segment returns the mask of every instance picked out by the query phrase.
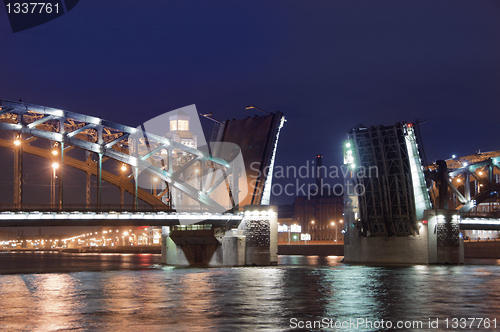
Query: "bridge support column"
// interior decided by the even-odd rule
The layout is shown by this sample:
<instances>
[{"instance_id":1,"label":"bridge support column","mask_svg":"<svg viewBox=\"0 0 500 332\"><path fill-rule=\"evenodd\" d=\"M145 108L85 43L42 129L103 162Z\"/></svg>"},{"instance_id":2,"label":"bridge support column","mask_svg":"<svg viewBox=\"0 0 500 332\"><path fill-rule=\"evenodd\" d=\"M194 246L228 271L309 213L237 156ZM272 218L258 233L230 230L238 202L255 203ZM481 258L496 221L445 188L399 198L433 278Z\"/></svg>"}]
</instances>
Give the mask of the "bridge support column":
<instances>
[{"instance_id":1,"label":"bridge support column","mask_svg":"<svg viewBox=\"0 0 500 332\"><path fill-rule=\"evenodd\" d=\"M59 205L59 210L63 209L64 202L63 195L63 182L64 154L64 142L60 142L60 156L59 177ZM62 128L64 128L64 124L62 121L61 124ZM64 133L64 129L61 129L61 132Z\"/></svg>"},{"instance_id":2,"label":"bridge support column","mask_svg":"<svg viewBox=\"0 0 500 332\"><path fill-rule=\"evenodd\" d=\"M464 196L467 202L469 202L471 199L471 195L470 178L470 172L467 171L465 174L464 192Z\"/></svg>"},{"instance_id":3,"label":"bridge support column","mask_svg":"<svg viewBox=\"0 0 500 332\"><path fill-rule=\"evenodd\" d=\"M463 240L460 236L459 228L460 218L457 211L452 210L425 210L424 218L419 224L418 234L405 237L377 237L363 236L359 225L354 218L354 213L345 212L344 216L346 227L344 251L345 255L344 262L348 263L389 264L460 264L464 262Z\"/></svg>"},{"instance_id":4,"label":"bridge support column","mask_svg":"<svg viewBox=\"0 0 500 332\"><path fill-rule=\"evenodd\" d=\"M21 135L16 135L15 140L20 143L15 143L16 145L14 148L14 194L13 201L15 209L21 209L22 205L22 185L23 163L23 154L22 139Z\"/></svg>"},{"instance_id":5,"label":"bridge support column","mask_svg":"<svg viewBox=\"0 0 500 332\"><path fill-rule=\"evenodd\" d=\"M277 230L277 215L276 211L268 206L246 206L244 218L237 229L243 230L246 240L245 261L245 265L249 266L256 265L277 265L277 239L278 235Z\"/></svg>"},{"instance_id":6,"label":"bridge support column","mask_svg":"<svg viewBox=\"0 0 500 332\"><path fill-rule=\"evenodd\" d=\"M123 210L124 208L124 192L125 192L120 186L119 190L120 188L120 209Z\"/></svg>"},{"instance_id":7,"label":"bridge support column","mask_svg":"<svg viewBox=\"0 0 500 332\"><path fill-rule=\"evenodd\" d=\"M89 209L90 209L91 202L91 174L87 172L86 173L86 208Z\"/></svg>"},{"instance_id":8,"label":"bridge support column","mask_svg":"<svg viewBox=\"0 0 500 332\"><path fill-rule=\"evenodd\" d=\"M97 209L100 209L102 197L101 198L102 192L102 154L100 153L98 153L98 158L97 165L98 169L97 172Z\"/></svg>"},{"instance_id":9,"label":"bridge support column","mask_svg":"<svg viewBox=\"0 0 500 332\"><path fill-rule=\"evenodd\" d=\"M427 226L428 237L429 259L429 263L446 264L464 264L464 248L463 239L460 235L460 217L457 210L425 210L425 218L427 221Z\"/></svg>"},{"instance_id":10,"label":"bridge support column","mask_svg":"<svg viewBox=\"0 0 500 332\"><path fill-rule=\"evenodd\" d=\"M138 167L133 167L134 176L133 185L134 183L133 192L133 211L136 211L138 206Z\"/></svg>"},{"instance_id":11,"label":"bridge support column","mask_svg":"<svg viewBox=\"0 0 500 332\"><path fill-rule=\"evenodd\" d=\"M228 229L224 226L211 226L208 220L206 225L194 225L167 227L162 227L162 252L161 263L168 265L187 266L264 266L277 264L277 240L278 236L277 229L277 212L269 206L247 206L245 210L243 219L238 227Z\"/></svg>"}]
</instances>

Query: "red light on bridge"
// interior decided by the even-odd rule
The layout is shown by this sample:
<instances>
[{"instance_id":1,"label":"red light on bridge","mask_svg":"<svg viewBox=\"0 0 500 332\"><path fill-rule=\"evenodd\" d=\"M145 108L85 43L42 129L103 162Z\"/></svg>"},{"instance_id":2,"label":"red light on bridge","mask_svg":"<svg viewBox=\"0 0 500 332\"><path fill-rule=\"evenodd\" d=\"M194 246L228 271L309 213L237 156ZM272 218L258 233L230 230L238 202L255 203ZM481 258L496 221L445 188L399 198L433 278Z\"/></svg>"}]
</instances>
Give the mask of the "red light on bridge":
<instances>
[{"instance_id":1,"label":"red light on bridge","mask_svg":"<svg viewBox=\"0 0 500 332\"><path fill-rule=\"evenodd\" d=\"M423 220L422 222L423 224L427 224L428 222L428 220Z\"/></svg>"},{"instance_id":2,"label":"red light on bridge","mask_svg":"<svg viewBox=\"0 0 500 332\"><path fill-rule=\"evenodd\" d=\"M409 128L413 127L413 124L411 123L407 123L407 127Z\"/></svg>"}]
</instances>

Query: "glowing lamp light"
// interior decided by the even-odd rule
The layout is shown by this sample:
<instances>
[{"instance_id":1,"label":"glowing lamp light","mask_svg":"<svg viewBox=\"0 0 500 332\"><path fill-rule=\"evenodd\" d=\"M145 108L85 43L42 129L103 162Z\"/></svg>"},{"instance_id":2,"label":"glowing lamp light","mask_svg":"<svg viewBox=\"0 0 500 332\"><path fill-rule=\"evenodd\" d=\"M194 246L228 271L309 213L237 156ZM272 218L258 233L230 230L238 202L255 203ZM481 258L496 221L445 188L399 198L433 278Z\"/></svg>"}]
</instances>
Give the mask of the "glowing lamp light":
<instances>
[{"instance_id":1,"label":"glowing lamp light","mask_svg":"<svg viewBox=\"0 0 500 332\"><path fill-rule=\"evenodd\" d=\"M19 146L21 143L19 139L15 139L17 140L14 140L14 144L15 146Z\"/></svg>"},{"instance_id":2,"label":"glowing lamp light","mask_svg":"<svg viewBox=\"0 0 500 332\"><path fill-rule=\"evenodd\" d=\"M454 155L453 153L452 158L455 159L456 157L455 153Z\"/></svg>"},{"instance_id":3,"label":"glowing lamp light","mask_svg":"<svg viewBox=\"0 0 500 332\"><path fill-rule=\"evenodd\" d=\"M124 164L122 164L121 169L121 171L126 171L127 169L126 165Z\"/></svg>"},{"instance_id":4,"label":"glowing lamp light","mask_svg":"<svg viewBox=\"0 0 500 332\"><path fill-rule=\"evenodd\" d=\"M413 124L412 123L408 123L407 126L409 128L413 127Z\"/></svg>"},{"instance_id":5,"label":"glowing lamp light","mask_svg":"<svg viewBox=\"0 0 500 332\"><path fill-rule=\"evenodd\" d=\"M52 150L52 155L54 155L54 156L58 154L58 151L56 150Z\"/></svg>"},{"instance_id":6,"label":"glowing lamp light","mask_svg":"<svg viewBox=\"0 0 500 332\"><path fill-rule=\"evenodd\" d=\"M351 164L351 168L355 169L354 168L357 166L355 164Z\"/></svg>"},{"instance_id":7,"label":"glowing lamp light","mask_svg":"<svg viewBox=\"0 0 500 332\"><path fill-rule=\"evenodd\" d=\"M468 164L469 163L465 162L462 164L464 167L468 166Z\"/></svg>"},{"instance_id":8,"label":"glowing lamp light","mask_svg":"<svg viewBox=\"0 0 500 332\"><path fill-rule=\"evenodd\" d=\"M350 148L351 147L351 143L349 142L348 142L344 145L348 148Z\"/></svg>"},{"instance_id":9,"label":"glowing lamp light","mask_svg":"<svg viewBox=\"0 0 500 332\"><path fill-rule=\"evenodd\" d=\"M59 168L59 164L56 162L55 161L52 165L52 167L55 171L56 170Z\"/></svg>"}]
</instances>

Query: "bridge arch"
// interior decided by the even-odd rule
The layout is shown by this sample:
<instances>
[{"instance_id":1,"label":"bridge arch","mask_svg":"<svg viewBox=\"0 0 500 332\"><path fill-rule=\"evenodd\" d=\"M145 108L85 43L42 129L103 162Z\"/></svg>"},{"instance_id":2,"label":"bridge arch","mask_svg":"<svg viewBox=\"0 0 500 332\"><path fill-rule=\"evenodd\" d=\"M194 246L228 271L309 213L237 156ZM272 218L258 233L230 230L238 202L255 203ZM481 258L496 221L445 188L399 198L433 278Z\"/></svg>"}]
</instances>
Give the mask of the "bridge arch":
<instances>
[{"instance_id":1,"label":"bridge arch","mask_svg":"<svg viewBox=\"0 0 500 332\"><path fill-rule=\"evenodd\" d=\"M29 138L50 140L59 144L62 164L84 171L96 176L99 182L104 180L130 193L136 193L134 203L136 207L138 198L156 208L168 207L160 199L139 188L137 183L123 182L120 177L101 169L103 158L110 158L130 166L134 173L134 178L137 179L139 170L159 179L169 188L174 188L199 203L202 209L219 212L228 210L210 196L218 187L230 192L230 188L226 188L228 175L232 174L232 166L230 162L172 140L148 132L95 117L42 106L5 100L0 100L0 130L15 132ZM183 173L195 163L202 164L206 167L223 175L201 188L197 188L183 180ZM98 167L91 167L86 163L64 155L69 147L75 147L91 153L96 153L98 157ZM22 147L24 152L46 158L50 157L50 151L26 144ZM175 151L180 151L189 159L183 167L174 169L173 162ZM166 165L160 165L149 162L150 158L161 153L165 155ZM12 148L12 141L2 140L0 145ZM98 194L98 206L100 203L100 194Z\"/></svg>"}]
</instances>

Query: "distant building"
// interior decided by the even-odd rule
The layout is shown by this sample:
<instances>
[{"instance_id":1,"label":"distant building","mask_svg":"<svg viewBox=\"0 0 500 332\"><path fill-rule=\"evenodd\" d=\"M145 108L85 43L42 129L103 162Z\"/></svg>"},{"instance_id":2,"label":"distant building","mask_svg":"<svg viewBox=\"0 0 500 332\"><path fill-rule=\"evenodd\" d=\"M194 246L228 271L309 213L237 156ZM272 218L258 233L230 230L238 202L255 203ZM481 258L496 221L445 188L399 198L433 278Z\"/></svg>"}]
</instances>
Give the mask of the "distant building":
<instances>
[{"instance_id":1,"label":"distant building","mask_svg":"<svg viewBox=\"0 0 500 332\"><path fill-rule=\"evenodd\" d=\"M11 241L17 240L17 233L12 232L7 230L0 229L0 249L4 248L3 249L11 247Z\"/></svg>"},{"instance_id":2,"label":"distant building","mask_svg":"<svg viewBox=\"0 0 500 332\"><path fill-rule=\"evenodd\" d=\"M343 219L343 197L332 194L320 195L306 197L302 196L295 198L295 219L297 219L298 224L302 226L302 233L306 233L311 234L311 240L316 241L342 241Z\"/></svg>"},{"instance_id":3,"label":"distant building","mask_svg":"<svg viewBox=\"0 0 500 332\"><path fill-rule=\"evenodd\" d=\"M318 154L316 157L316 183L318 190L317 192L311 192L308 197L301 196L295 199L295 217L302 227L303 233L307 233L311 235L311 241L342 241L343 219L343 196L335 194L330 186L323 184L322 175L326 173L322 163L323 156Z\"/></svg>"},{"instance_id":4,"label":"distant building","mask_svg":"<svg viewBox=\"0 0 500 332\"><path fill-rule=\"evenodd\" d=\"M311 234L311 241L324 241L341 242L343 239L343 196L334 193L332 187L324 183L322 179L325 172L321 171L323 155L316 155L316 183L318 190L312 192L307 196L302 196L296 197L293 205L287 205L278 207L278 221L280 225L290 227L295 225L300 226L301 234ZM300 234L284 234L280 234L280 242L291 237L291 240L300 240Z\"/></svg>"}]
</instances>

